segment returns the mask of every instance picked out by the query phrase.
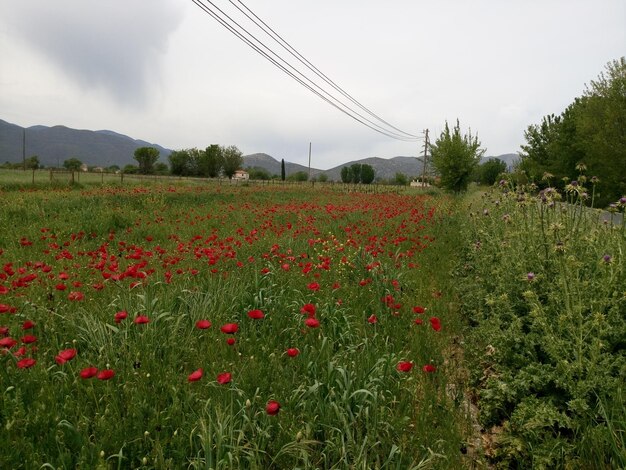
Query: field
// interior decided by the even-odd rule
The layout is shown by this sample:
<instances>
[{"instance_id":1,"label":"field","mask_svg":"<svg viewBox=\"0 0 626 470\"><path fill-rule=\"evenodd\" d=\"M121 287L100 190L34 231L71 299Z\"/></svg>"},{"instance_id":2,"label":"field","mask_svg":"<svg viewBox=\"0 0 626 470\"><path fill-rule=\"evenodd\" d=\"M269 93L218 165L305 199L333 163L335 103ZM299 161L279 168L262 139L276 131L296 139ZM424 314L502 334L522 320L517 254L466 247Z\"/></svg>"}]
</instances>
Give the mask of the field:
<instances>
[{"instance_id":1,"label":"field","mask_svg":"<svg viewBox=\"0 0 626 470\"><path fill-rule=\"evenodd\" d=\"M0 219L0 387L0 468L355 468L507 468L578 467L594 461L600 468L623 468L624 461L624 226L603 225L582 210L537 204L534 195L507 190L459 199L436 193L376 190L368 193L341 185L289 186L222 185L183 181L85 182L73 184L21 182L3 185Z\"/></svg>"}]
</instances>

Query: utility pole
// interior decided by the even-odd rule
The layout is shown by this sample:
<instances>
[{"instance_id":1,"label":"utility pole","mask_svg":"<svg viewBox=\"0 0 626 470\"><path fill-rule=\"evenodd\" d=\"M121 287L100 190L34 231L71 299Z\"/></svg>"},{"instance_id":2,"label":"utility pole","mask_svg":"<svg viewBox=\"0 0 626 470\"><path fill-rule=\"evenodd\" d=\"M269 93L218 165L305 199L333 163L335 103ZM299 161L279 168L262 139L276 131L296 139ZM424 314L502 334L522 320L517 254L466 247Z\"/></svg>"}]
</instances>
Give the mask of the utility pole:
<instances>
[{"instance_id":1,"label":"utility pole","mask_svg":"<svg viewBox=\"0 0 626 470\"><path fill-rule=\"evenodd\" d=\"M426 177L427 163L428 154L429 138L429 130L427 129L426 128L425 133L424 149L423 162L422 183L422 187L426 187L426 183L425 179Z\"/></svg>"},{"instance_id":2,"label":"utility pole","mask_svg":"<svg viewBox=\"0 0 626 470\"><path fill-rule=\"evenodd\" d=\"M308 179L310 182L311 178L311 147L312 143L310 142L309 146L309 150L308 167Z\"/></svg>"},{"instance_id":3,"label":"utility pole","mask_svg":"<svg viewBox=\"0 0 626 470\"><path fill-rule=\"evenodd\" d=\"M27 129L23 128L23 169L25 172L26 168L26 150L25 152L26 146L26 130Z\"/></svg>"}]
</instances>

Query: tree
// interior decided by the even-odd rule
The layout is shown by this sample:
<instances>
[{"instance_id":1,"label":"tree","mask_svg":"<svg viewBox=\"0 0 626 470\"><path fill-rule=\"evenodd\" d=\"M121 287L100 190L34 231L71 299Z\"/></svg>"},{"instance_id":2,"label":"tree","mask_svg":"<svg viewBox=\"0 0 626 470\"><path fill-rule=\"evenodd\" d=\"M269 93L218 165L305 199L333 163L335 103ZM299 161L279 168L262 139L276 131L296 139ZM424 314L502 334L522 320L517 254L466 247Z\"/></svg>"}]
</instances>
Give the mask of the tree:
<instances>
[{"instance_id":1,"label":"tree","mask_svg":"<svg viewBox=\"0 0 626 470\"><path fill-rule=\"evenodd\" d=\"M391 181L391 184L395 185L404 186L405 186L409 183L408 178L405 174L400 172L396 172L394 177Z\"/></svg>"},{"instance_id":2,"label":"tree","mask_svg":"<svg viewBox=\"0 0 626 470\"><path fill-rule=\"evenodd\" d=\"M361 183L361 175L362 165L357 163L350 165L350 168L351 182L355 184Z\"/></svg>"},{"instance_id":3,"label":"tree","mask_svg":"<svg viewBox=\"0 0 626 470\"><path fill-rule=\"evenodd\" d=\"M289 175L288 180L291 181L304 182L308 180L308 176L307 172L303 171L298 171L294 173Z\"/></svg>"},{"instance_id":4,"label":"tree","mask_svg":"<svg viewBox=\"0 0 626 470\"><path fill-rule=\"evenodd\" d=\"M64 168L70 171L80 171L81 165L82 167L83 162L77 158L73 157L72 158L64 160L63 165Z\"/></svg>"},{"instance_id":5,"label":"tree","mask_svg":"<svg viewBox=\"0 0 626 470\"><path fill-rule=\"evenodd\" d=\"M156 148L152 147L140 147L135 150L134 155L134 159L138 162L139 174L149 174L153 173L154 163L158 160L159 156L159 152Z\"/></svg>"},{"instance_id":6,"label":"tree","mask_svg":"<svg viewBox=\"0 0 626 470\"><path fill-rule=\"evenodd\" d=\"M207 176L211 178L218 177L224 165L224 161L223 148L216 144L212 144L205 149L206 158L206 166Z\"/></svg>"},{"instance_id":7,"label":"tree","mask_svg":"<svg viewBox=\"0 0 626 470\"><path fill-rule=\"evenodd\" d=\"M247 169L248 173L251 180L269 180L272 178L268 170L265 169L260 167L250 167L248 168Z\"/></svg>"},{"instance_id":8,"label":"tree","mask_svg":"<svg viewBox=\"0 0 626 470\"><path fill-rule=\"evenodd\" d=\"M451 132L447 120L443 131L431 149L432 163L440 177L442 187L453 191L456 193L466 190L473 171L477 166L485 150L480 148L480 143L477 136L472 136L471 131L464 135L461 134L459 122L457 118L457 123Z\"/></svg>"},{"instance_id":9,"label":"tree","mask_svg":"<svg viewBox=\"0 0 626 470\"><path fill-rule=\"evenodd\" d=\"M325 173L321 173L320 175L319 173L317 180L320 182L327 182L328 180L328 175Z\"/></svg>"},{"instance_id":10,"label":"tree","mask_svg":"<svg viewBox=\"0 0 626 470\"><path fill-rule=\"evenodd\" d=\"M375 177L375 170L371 165L367 164L362 164L361 169L361 182L364 184L370 184L374 181Z\"/></svg>"},{"instance_id":11,"label":"tree","mask_svg":"<svg viewBox=\"0 0 626 470\"><path fill-rule=\"evenodd\" d=\"M343 183L351 183L352 181L352 175L350 167L346 166L345 166L343 167L342 167L340 176Z\"/></svg>"},{"instance_id":12,"label":"tree","mask_svg":"<svg viewBox=\"0 0 626 470\"><path fill-rule=\"evenodd\" d=\"M225 176L231 179L235 172L242 167L243 163L243 158L242 153L236 146L232 145L222 149L223 159L223 172Z\"/></svg>"},{"instance_id":13,"label":"tree","mask_svg":"<svg viewBox=\"0 0 626 470\"><path fill-rule=\"evenodd\" d=\"M492 186L496 181L498 181L501 174L507 172L507 166L505 162L497 158L490 158L485 162L481 164L478 168L478 178L481 184Z\"/></svg>"},{"instance_id":14,"label":"tree","mask_svg":"<svg viewBox=\"0 0 626 470\"><path fill-rule=\"evenodd\" d=\"M281 180L284 181L285 181L286 177L285 163L284 159L281 159Z\"/></svg>"},{"instance_id":15,"label":"tree","mask_svg":"<svg viewBox=\"0 0 626 470\"><path fill-rule=\"evenodd\" d=\"M37 169L41 167L38 156L35 155L28 158L24 161L25 168L32 169Z\"/></svg>"},{"instance_id":16,"label":"tree","mask_svg":"<svg viewBox=\"0 0 626 470\"><path fill-rule=\"evenodd\" d=\"M190 156L188 150L176 150L171 153L168 157L169 163L170 161L171 173L172 175L183 176L189 176L191 168L190 163Z\"/></svg>"},{"instance_id":17,"label":"tree","mask_svg":"<svg viewBox=\"0 0 626 470\"><path fill-rule=\"evenodd\" d=\"M169 168L167 164L163 162L156 162L154 166L154 174L161 175L166 175L170 173Z\"/></svg>"}]
</instances>

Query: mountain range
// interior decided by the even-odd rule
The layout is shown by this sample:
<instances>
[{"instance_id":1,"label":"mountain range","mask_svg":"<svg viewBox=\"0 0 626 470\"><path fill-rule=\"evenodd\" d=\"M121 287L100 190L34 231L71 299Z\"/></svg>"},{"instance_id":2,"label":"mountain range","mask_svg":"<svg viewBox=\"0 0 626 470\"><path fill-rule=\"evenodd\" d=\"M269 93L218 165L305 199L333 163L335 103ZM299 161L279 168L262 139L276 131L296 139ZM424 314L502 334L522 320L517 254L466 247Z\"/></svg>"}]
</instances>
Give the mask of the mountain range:
<instances>
[{"instance_id":1,"label":"mountain range","mask_svg":"<svg viewBox=\"0 0 626 470\"><path fill-rule=\"evenodd\" d=\"M7 162L14 163L21 162L24 156L28 157L37 155L41 164L45 166L60 167L66 159L74 157L89 165L106 167L116 165L120 167L136 163L133 157L135 149L145 146L152 146L159 150L162 161L167 161L167 156L173 151L159 145L140 140L109 130L94 131L73 129L60 125L50 127L38 125L24 128L0 119L0 163ZM410 177L420 175L424 169L421 157L396 156L390 159L375 157L348 162L326 170L311 168L310 173L313 178L325 172L329 180L339 181L342 167L356 163L369 164L374 168L377 178L393 178L396 173L402 173ZM282 163L266 153L255 153L244 156L244 168L252 167L263 168L273 175L280 175ZM309 173L308 167L285 161L286 175L301 171ZM510 166L514 160L518 158L518 154L505 154L492 158L500 158Z\"/></svg>"}]
</instances>

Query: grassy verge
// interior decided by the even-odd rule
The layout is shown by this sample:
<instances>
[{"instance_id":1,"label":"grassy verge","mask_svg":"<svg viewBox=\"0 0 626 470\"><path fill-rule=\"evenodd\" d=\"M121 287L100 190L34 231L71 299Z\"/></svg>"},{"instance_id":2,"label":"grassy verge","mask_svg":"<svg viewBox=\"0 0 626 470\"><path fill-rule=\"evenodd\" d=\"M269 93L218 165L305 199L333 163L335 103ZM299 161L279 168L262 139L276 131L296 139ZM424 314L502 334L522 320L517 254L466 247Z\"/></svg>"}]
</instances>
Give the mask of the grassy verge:
<instances>
[{"instance_id":1,"label":"grassy verge","mask_svg":"<svg viewBox=\"0 0 626 470\"><path fill-rule=\"evenodd\" d=\"M626 271L624 226L603 223L596 212L582 207L587 190L576 184L568 185L564 204L551 188L538 194L530 188L505 186L485 192L478 200L475 193L468 211L467 244L456 275L463 315L467 324L466 355L487 445L484 450L490 461L500 468L624 468L626 464L626 421L624 387L626 380Z\"/></svg>"}]
</instances>

